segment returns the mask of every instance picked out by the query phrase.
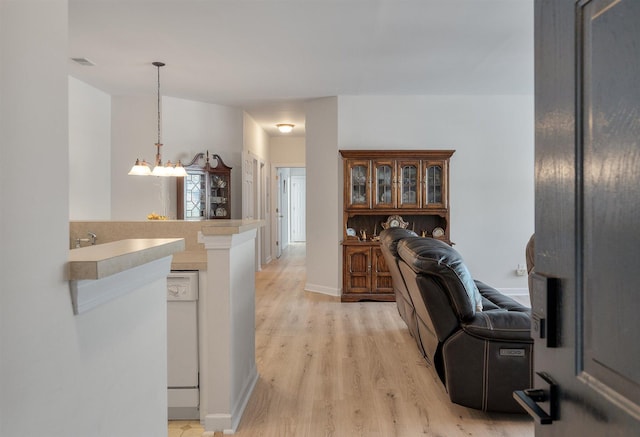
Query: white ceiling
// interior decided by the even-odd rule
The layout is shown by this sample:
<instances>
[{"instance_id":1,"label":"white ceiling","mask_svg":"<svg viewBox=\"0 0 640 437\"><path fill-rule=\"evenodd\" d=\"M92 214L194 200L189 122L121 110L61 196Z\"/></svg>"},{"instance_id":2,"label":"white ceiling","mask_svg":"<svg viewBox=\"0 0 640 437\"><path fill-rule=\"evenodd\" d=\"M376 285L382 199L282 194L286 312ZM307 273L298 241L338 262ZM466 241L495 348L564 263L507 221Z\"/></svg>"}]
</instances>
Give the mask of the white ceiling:
<instances>
[{"instance_id":1,"label":"white ceiling","mask_svg":"<svg viewBox=\"0 0 640 437\"><path fill-rule=\"evenodd\" d=\"M69 57L86 57L96 66L84 67L69 61L70 75L113 95L154 95L156 91L156 70L150 62L161 61L167 64L161 71L161 87L163 95L244 108L270 135L277 135L275 123L295 123L294 134L304 135L304 101L320 97L342 95L506 94L531 94L533 90L533 0L131 0L69 0Z\"/></svg>"}]
</instances>

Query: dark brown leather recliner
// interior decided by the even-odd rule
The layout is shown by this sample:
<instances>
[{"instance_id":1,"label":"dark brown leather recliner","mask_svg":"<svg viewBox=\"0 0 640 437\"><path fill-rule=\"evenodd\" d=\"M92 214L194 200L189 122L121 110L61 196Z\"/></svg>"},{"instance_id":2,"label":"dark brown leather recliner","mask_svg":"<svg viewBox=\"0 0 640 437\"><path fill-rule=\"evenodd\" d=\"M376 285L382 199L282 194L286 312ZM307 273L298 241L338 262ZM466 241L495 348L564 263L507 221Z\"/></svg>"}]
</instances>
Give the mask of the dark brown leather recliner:
<instances>
[{"instance_id":1,"label":"dark brown leather recliner","mask_svg":"<svg viewBox=\"0 0 640 437\"><path fill-rule=\"evenodd\" d=\"M513 412L524 412L512 397L512 391L531 387L533 342L530 336L530 310L482 282L473 280L459 253L444 242L430 238L408 237L397 241L397 264L415 309L418 337L426 357L434 366L453 403L486 411ZM386 244L386 233L381 233L382 251L390 253Z\"/></svg>"}]
</instances>

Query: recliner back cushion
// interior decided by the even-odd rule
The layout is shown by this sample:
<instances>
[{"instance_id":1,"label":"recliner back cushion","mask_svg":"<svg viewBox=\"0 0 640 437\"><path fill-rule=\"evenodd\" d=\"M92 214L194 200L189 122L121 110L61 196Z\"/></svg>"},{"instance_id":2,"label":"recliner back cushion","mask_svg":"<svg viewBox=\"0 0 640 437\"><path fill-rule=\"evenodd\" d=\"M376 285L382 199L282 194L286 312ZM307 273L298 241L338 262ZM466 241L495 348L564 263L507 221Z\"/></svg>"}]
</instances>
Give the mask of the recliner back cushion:
<instances>
[{"instance_id":1,"label":"recliner back cushion","mask_svg":"<svg viewBox=\"0 0 640 437\"><path fill-rule=\"evenodd\" d=\"M398 243L397 249L400 256L416 273L434 276L440 279L442 286L446 288L450 296L451 302L460 320L465 320L473 316L476 311L482 311L482 298L476 285L460 254L447 244L439 240L431 238L407 238Z\"/></svg>"}]
</instances>

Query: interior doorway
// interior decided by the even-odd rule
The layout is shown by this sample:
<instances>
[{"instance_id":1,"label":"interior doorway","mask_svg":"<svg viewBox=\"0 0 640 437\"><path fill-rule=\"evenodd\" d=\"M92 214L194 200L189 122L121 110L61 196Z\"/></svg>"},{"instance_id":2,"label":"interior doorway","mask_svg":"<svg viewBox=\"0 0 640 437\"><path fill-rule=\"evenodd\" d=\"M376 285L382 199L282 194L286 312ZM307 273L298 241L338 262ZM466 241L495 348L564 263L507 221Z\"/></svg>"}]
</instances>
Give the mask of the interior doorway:
<instances>
[{"instance_id":1,"label":"interior doorway","mask_svg":"<svg viewBox=\"0 0 640 437\"><path fill-rule=\"evenodd\" d=\"M274 224L273 254L278 259L291 243L304 243L306 239L306 169L302 167L275 167L275 205L273 209Z\"/></svg>"}]
</instances>

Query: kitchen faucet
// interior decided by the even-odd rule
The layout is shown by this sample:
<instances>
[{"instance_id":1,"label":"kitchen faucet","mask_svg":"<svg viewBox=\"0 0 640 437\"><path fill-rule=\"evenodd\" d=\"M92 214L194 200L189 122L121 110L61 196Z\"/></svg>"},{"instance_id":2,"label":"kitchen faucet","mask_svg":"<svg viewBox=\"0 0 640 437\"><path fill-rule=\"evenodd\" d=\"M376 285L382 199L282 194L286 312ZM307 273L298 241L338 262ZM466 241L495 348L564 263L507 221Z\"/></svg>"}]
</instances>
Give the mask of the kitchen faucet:
<instances>
[{"instance_id":1,"label":"kitchen faucet","mask_svg":"<svg viewBox=\"0 0 640 437\"><path fill-rule=\"evenodd\" d=\"M89 238L77 238L75 241L75 248L80 248L81 246L81 242L88 242L92 244L90 245L94 245L96 244L97 236L96 234L90 231L88 233Z\"/></svg>"}]
</instances>

